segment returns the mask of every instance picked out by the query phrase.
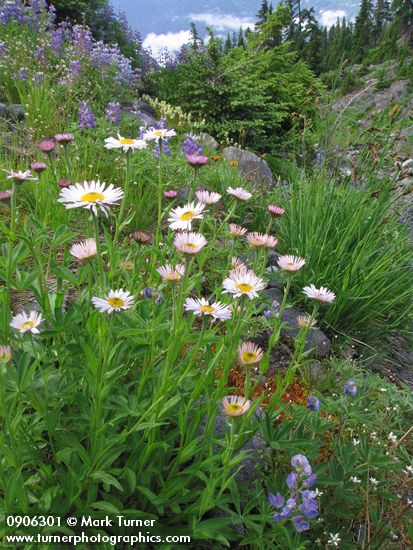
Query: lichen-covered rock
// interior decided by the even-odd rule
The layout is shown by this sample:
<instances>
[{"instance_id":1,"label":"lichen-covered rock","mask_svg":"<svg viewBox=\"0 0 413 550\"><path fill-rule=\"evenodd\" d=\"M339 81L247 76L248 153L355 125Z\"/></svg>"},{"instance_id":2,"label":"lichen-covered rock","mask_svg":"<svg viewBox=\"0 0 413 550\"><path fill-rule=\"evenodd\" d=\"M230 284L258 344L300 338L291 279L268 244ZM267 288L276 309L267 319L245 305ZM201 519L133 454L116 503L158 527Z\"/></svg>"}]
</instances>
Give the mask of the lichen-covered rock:
<instances>
[{"instance_id":1,"label":"lichen-covered rock","mask_svg":"<svg viewBox=\"0 0 413 550\"><path fill-rule=\"evenodd\" d=\"M273 183L272 173L266 161L254 153L235 147L226 147L222 153L222 157L229 162L234 161L238 162L241 174L246 180L250 181L256 185L266 188L272 187Z\"/></svg>"}]
</instances>

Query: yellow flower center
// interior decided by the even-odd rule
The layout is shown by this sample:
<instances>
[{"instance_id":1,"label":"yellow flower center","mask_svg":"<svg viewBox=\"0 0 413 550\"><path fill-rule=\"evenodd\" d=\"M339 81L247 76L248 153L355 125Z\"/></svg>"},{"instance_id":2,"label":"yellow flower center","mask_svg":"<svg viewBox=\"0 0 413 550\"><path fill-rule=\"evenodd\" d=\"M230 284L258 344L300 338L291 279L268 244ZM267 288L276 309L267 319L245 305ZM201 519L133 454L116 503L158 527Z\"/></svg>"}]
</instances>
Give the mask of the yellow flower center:
<instances>
[{"instance_id":1,"label":"yellow flower center","mask_svg":"<svg viewBox=\"0 0 413 550\"><path fill-rule=\"evenodd\" d=\"M11 355L9 353L5 352L4 353L0 353L0 361L6 361L4 362L8 363L11 357Z\"/></svg>"},{"instance_id":2,"label":"yellow flower center","mask_svg":"<svg viewBox=\"0 0 413 550\"><path fill-rule=\"evenodd\" d=\"M119 142L122 145L132 145L136 142L135 141L134 139L123 138L125 139L120 139Z\"/></svg>"},{"instance_id":3,"label":"yellow flower center","mask_svg":"<svg viewBox=\"0 0 413 550\"><path fill-rule=\"evenodd\" d=\"M34 322L30 320L30 321L23 322L20 327L22 329L31 329L35 327L35 323Z\"/></svg>"},{"instance_id":4,"label":"yellow flower center","mask_svg":"<svg viewBox=\"0 0 413 550\"><path fill-rule=\"evenodd\" d=\"M237 403L232 403L227 406L227 413L231 415L236 415L236 414L241 412L242 410L242 405L241 405Z\"/></svg>"},{"instance_id":5,"label":"yellow flower center","mask_svg":"<svg viewBox=\"0 0 413 550\"><path fill-rule=\"evenodd\" d=\"M81 196L81 202L84 202L95 203L104 199L104 195L100 193L96 192L89 192Z\"/></svg>"},{"instance_id":6,"label":"yellow flower center","mask_svg":"<svg viewBox=\"0 0 413 550\"><path fill-rule=\"evenodd\" d=\"M163 131L161 130L155 130L154 133L155 136L160 137L163 135Z\"/></svg>"},{"instance_id":7,"label":"yellow flower center","mask_svg":"<svg viewBox=\"0 0 413 550\"><path fill-rule=\"evenodd\" d=\"M251 284L244 283L240 283L236 285L236 287L240 292L245 293L251 292L253 290L253 286L249 285Z\"/></svg>"},{"instance_id":8,"label":"yellow flower center","mask_svg":"<svg viewBox=\"0 0 413 550\"><path fill-rule=\"evenodd\" d=\"M195 215L195 212L191 211L189 211L184 213L180 216L180 220L185 221L192 219Z\"/></svg>"},{"instance_id":9,"label":"yellow flower center","mask_svg":"<svg viewBox=\"0 0 413 550\"><path fill-rule=\"evenodd\" d=\"M243 355L243 359L245 363L249 363L253 361L257 358L257 354L256 354L252 352L245 352Z\"/></svg>"},{"instance_id":10,"label":"yellow flower center","mask_svg":"<svg viewBox=\"0 0 413 550\"><path fill-rule=\"evenodd\" d=\"M183 244L186 246L184 247L191 249L191 250L196 249L196 245L192 243L188 242L187 242Z\"/></svg>"},{"instance_id":11,"label":"yellow flower center","mask_svg":"<svg viewBox=\"0 0 413 550\"><path fill-rule=\"evenodd\" d=\"M211 306L207 305L201 305L200 308L201 311L207 313L212 313L214 310L215 309Z\"/></svg>"},{"instance_id":12,"label":"yellow flower center","mask_svg":"<svg viewBox=\"0 0 413 550\"><path fill-rule=\"evenodd\" d=\"M116 297L111 297L107 299L108 304L112 307L115 308L119 308L124 306L125 304L124 300L120 298Z\"/></svg>"}]
</instances>

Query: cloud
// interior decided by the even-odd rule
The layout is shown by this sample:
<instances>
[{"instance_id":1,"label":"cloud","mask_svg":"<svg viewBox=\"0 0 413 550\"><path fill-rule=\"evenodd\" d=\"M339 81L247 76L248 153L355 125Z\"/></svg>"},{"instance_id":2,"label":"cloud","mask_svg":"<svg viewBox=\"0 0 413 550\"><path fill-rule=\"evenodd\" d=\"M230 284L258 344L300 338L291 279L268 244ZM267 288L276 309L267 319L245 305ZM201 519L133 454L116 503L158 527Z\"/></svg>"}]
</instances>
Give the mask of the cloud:
<instances>
[{"instance_id":1,"label":"cloud","mask_svg":"<svg viewBox=\"0 0 413 550\"><path fill-rule=\"evenodd\" d=\"M337 19L338 18L342 18L346 16L347 16L347 12L344 10L339 10L321 10L320 13L320 17L322 25L329 27L330 27L336 23Z\"/></svg>"},{"instance_id":2,"label":"cloud","mask_svg":"<svg viewBox=\"0 0 413 550\"><path fill-rule=\"evenodd\" d=\"M206 13L191 14L186 17L196 23L202 23L215 29L220 32L224 32L230 30L238 30L241 26L245 29L249 27L253 28L255 24L253 20L245 17L239 17L234 15L217 13L205 12Z\"/></svg>"},{"instance_id":3,"label":"cloud","mask_svg":"<svg viewBox=\"0 0 413 550\"><path fill-rule=\"evenodd\" d=\"M166 49L170 51L175 51L179 50L181 46L189 41L191 36L189 31L184 30L177 32L170 32L163 34L157 34L152 32L148 34L145 38L142 45L146 48L151 48L152 52L155 57L162 51Z\"/></svg>"}]
</instances>

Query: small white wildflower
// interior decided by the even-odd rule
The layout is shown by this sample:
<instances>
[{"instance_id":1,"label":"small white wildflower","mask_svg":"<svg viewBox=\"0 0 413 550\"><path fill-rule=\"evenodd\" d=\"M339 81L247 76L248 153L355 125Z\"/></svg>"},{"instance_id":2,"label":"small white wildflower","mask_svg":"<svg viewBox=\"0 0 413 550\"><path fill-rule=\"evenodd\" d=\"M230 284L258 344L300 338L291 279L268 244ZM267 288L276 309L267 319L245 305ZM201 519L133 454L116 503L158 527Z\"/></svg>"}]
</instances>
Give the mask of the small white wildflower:
<instances>
[{"instance_id":1,"label":"small white wildflower","mask_svg":"<svg viewBox=\"0 0 413 550\"><path fill-rule=\"evenodd\" d=\"M388 434L388 439L395 445L398 441L398 439L396 435L392 432L390 432L389 436Z\"/></svg>"},{"instance_id":2,"label":"small white wildflower","mask_svg":"<svg viewBox=\"0 0 413 550\"><path fill-rule=\"evenodd\" d=\"M330 533L330 539L328 540L328 544L331 545L338 547L338 544L341 540L340 536L339 538L339 533L334 534Z\"/></svg>"},{"instance_id":3,"label":"small white wildflower","mask_svg":"<svg viewBox=\"0 0 413 550\"><path fill-rule=\"evenodd\" d=\"M350 476L349 480L356 484L361 483L361 480L355 476Z\"/></svg>"}]
</instances>

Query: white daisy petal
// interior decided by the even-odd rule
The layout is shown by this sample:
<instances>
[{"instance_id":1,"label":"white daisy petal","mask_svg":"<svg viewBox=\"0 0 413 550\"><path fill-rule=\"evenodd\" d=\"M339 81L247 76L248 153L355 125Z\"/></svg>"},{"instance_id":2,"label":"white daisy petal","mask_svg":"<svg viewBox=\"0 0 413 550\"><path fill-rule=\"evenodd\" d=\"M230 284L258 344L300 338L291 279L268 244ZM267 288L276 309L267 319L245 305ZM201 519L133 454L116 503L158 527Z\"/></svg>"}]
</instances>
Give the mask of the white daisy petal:
<instances>
[{"instance_id":1,"label":"white daisy petal","mask_svg":"<svg viewBox=\"0 0 413 550\"><path fill-rule=\"evenodd\" d=\"M107 217L109 206L118 204L124 195L123 190L115 187L111 184L107 187L105 183L103 183L93 181L89 182L85 181L83 184L77 183L61 190L58 201L64 204L66 209L77 208L85 208L93 211L96 215L99 207Z\"/></svg>"},{"instance_id":2,"label":"white daisy petal","mask_svg":"<svg viewBox=\"0 0 413 550\"><path fill-rule=\"evenodd\" d=\"M110 149L122 149L126 154L129 150L144 149L147 147L147 143L145 140L141 139L124 138L118 134L118 138L109 137L105 139L105 148Z\"/></svg>"},{"instance_id":3,"label":"white daisy petal","mask_svg":"<svg viewBox=\"0 0 413 550\"><path fill-rule=\"evenodd\" d=\"M258 291L264 289L266 285L262 279L255 275L253 271L244 267L233 270L223 282L224 289L223 293L230 293L235 297L240 297L246 295L250 300L258 296Z\"/></svg>"},{"instance_id":4,"label":"white daisy petal","mask_svg":"<svg viewBox=\"0 0 413 550\"><path fill-rule=\"evenodd\" d=\"M190 232L180 232L176 234L173 242L174 246L181 252L188 254L196 254L208 243L204 236L198 233Z\"/></svg>"},{"instance_id":5,"label":"white daisy petal","mask_svg":"<svg viewBox=\"0 0 413 550\"><path fill-rule=\"evenodd\" d=\"M234 188L230 187L228 188L227 189L227 193L231 194L232 195L239 200L244 201L245 201L249 200L252 196L252 194L243 188L241 187Z\"/></svg>"},{"instance_id":6,"label":"white daisy petal","mask_svg":"<svg viewBox=\"0 0 413 550\"><path fill-rule=\"evenodd\" d=\"M333 301L336 297L334 293L328 289L324 287L320 287L320 289L317 289L314 284L312 284L303 288L303 292L307 295L308 298L316 300L323 303L328 303Z\"/></svg>"},{"instance_id":7,"label":"white daisy petal","mask_svg":"<svg viewBox=\"0 0 413 550\"><path fill-rule=\"evenodd\" d=\"M42 323L43 319L41 314L35 311L30 311L29 315L25 312L20 313L13 317L11 323L10 321L10 326L18 330L22 333L28 332L29 331L35 334L39 334L38 326Z\"/></svg>"},{"instance_id":8,"label":"white daisy petal","mask_svg":"<svg viewBox=\"0 0 413 550\"><path fill-rule=\"evenodd\" d=\"M184 304L185 310L194 313L194 315L211 315L215 319L226 320L231 318L231 311L230 307L220 302L211 303L203 297L199 298L200 299L187 298Z\"/></svg>"},{"instance_id":9,"label":"white daisy petal","mask_svg":"<svg viewBox=\"0 0 413 550\"><path fill-rule=\"evenodd\" d=\"M74 244L70 249L70 254L79 260L87 259L96 255L97 251L96 243L95 239L87 239L87 240Z\"/></svg>"},{"instance_id":10,"label":"white daisy petal","mask_svg":"<svg viewBox=\"0 0 413 550\"><path fill-rule=\"evenodd\" d=\"M192 230L192 221L195 219L202 219L203 215L202 213L205 208L205 204L192 202L188 204L183 207L178 207L170 211L170 216L167 221L170 222L170 228L173 230Z\"/></svg>"},{"instance_id":11,"label":"white daisy petal","mask_svg":"<svg viewBox=\"0 0 413 550\"><path fill-rule=\"evenodd\" d=\"M97 309L102 313L106 312L110 314L114 311L117 312L124 310L130 309L134 304L134 297L127 291L122 290L124 289L120 289L115 291L111 290L105 298L93 297L92 302L96 309Z\"/></svg>"}]
</instances>

